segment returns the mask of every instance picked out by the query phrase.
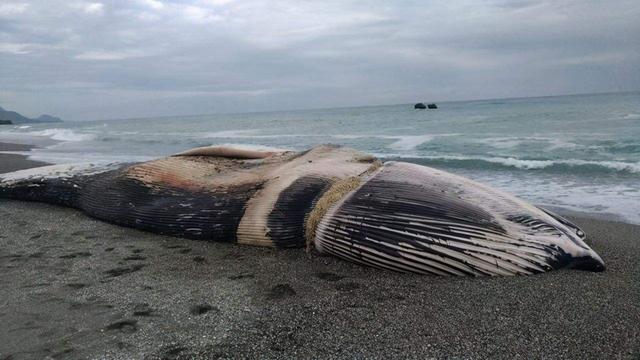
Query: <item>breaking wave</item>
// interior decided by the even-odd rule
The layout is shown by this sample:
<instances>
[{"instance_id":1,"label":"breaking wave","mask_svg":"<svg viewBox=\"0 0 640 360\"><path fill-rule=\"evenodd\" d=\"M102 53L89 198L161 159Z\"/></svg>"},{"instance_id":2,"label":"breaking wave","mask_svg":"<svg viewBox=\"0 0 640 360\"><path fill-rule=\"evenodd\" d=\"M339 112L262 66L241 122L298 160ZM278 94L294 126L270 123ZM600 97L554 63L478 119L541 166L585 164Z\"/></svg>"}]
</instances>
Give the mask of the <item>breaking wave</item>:
<instances>
[{"instance_id":1,"label":"breaking wave","mask_svg":"<svg viewBox=\"0 0 640 360\"><path fill-rule=\"evenodd\" d=\"M630 114L625 114L625 115L621 117L624 119L640 119L640 114L634 113L628 113Z\"/></svg>"},{"instance_id":2,"label":"breaking wave","mask_svg":"<svg viewBox=\"0 0 640 360\"><path fill-rule=\"evenodd\" d=\"M519 159L511 157L484 157L450 156L445 155L437 156L404 156L396 154L392 155L379 154L379 157L390 159L397 158L401 158L405 161L409 161L427 165L439 165L456 168L484 169L509 168L513 169L528 170L555 171L562 172L569 171L585 173L619 173L640 174L640 162L606 161L595 161L575 159L553 160L539 160Z\"/></svg>"},{"instance_id":3,"label":"breaking wave","mask_svg":"<svg viewBox=\"0 0 640 360\"><path fill-rule=\"evenodd\" d=\"M27 133L27 134L31 135L48 137L51 139L61 141L69 141L73 142L84 141L90 141L96 139L96 135L87 133L77 133L70 129L52 128L39 131L35 131Z\"/></svg>"}]
</instances>

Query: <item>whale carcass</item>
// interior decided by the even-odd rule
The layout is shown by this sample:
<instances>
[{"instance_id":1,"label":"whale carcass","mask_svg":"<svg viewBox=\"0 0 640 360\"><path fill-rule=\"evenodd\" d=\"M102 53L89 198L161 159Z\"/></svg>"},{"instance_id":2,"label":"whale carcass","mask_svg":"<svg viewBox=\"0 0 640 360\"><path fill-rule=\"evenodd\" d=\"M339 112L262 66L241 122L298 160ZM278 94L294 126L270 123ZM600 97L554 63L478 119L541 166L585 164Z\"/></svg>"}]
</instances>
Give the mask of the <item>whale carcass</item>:
<instances>
[{"instance_id":1,"label":"whale carcass","mask_svg":"<svg viewBox=\"0 0 640 360\"><path fill-rule=\"evenodd\" d=\"M496 189L434 168L394 161L383 163L371 156L348 148L324 145L302 152L270 152L221 147L198 148L165 158L136 164L108 164L54 165L0 175L0 197L45 202L77 208L91 216L111 223L178 237L280 248L306 248L333 255L359 264L404 272L444 275L526 275L564 268L604 271L604 262L585 242L585 234L577 226L554 214Z\"/></svg>"}]
</instances>

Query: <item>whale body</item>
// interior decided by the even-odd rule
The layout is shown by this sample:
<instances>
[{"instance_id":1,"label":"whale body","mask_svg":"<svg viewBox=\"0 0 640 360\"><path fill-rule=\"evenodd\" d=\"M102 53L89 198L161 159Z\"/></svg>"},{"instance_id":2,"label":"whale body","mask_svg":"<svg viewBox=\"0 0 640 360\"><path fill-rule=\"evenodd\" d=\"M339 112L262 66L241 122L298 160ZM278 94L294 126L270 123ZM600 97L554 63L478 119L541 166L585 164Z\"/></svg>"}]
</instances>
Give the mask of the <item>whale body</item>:
<instances>
[{"instance_id":1,"label":"whale body","mask_svg":"<svg viewBox=\"0 0 640 360\"><path fill-rule=\"evenodd\" d=\"M324 145L302 152L277 152L255 151L224 147L207 147L194 149L161 159L136 164L95 164L53 165L0 175L0 197L45 202L77 208L91 216L115 224L185 238L281 248L305 248L336 256L363 265L403 272L442 275L527 275L563 268L602 271L605 267L601 258L585 243L586 235L575 225L563 218L499 190L441 170L414 164L392 161L383 163L372 156L348 148Z\"/></svg>"}]
</instances>

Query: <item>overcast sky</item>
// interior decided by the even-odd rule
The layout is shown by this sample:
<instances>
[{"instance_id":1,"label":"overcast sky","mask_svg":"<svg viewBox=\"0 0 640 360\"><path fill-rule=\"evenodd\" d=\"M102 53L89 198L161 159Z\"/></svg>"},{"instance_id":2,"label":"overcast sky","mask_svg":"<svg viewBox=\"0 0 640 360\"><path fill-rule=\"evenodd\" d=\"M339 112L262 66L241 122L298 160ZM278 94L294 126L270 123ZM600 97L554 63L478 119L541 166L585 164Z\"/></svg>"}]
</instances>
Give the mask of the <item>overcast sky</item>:
<instances>
[{"instance_id":1,"label":"overcast sky","mask_svg":"<svg viewBox=\"0 0 640 360\"><path fill-rule=\"evenodd\" d=\"M70 120L79 120L369 105L434 101L636 90L640 88L640 0L589 1L557 0L332 1L269 0L128 0L98 1L46 0L38 1L0 0L0 106L33 116L48 112Z\"/></svg>"}]
</instances>

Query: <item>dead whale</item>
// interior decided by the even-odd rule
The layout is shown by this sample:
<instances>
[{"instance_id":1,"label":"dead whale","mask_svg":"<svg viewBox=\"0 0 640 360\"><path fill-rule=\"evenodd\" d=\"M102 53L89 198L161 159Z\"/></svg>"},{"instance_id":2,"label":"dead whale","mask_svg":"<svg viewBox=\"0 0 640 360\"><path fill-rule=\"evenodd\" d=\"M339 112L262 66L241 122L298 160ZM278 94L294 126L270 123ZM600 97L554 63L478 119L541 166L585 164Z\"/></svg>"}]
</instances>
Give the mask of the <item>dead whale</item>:
<instances>
[{"instance_id":1,"label":"dead whale","mask_svg":"<svg viewBox=\"0 0 640 360\"><path fill-rule=\"evenodd\" d=\"M595 271L604 271L604 262L585 242L585 234L575 225L552 213L529 204L511 195L465 178L432 168L401 162L381 162L372 156L347 148L324 145L302 152L266 152L223 147L207 147L194 149L165 158L137 164L102 164L54 165L0 175L0 197L45 202L77 208L93 217L119 225L185 238L281 248L306 248L333 255L359 264L403 272L443 275L527 275L563 268L573 268Z\"/></svg>"}]
</instances>

